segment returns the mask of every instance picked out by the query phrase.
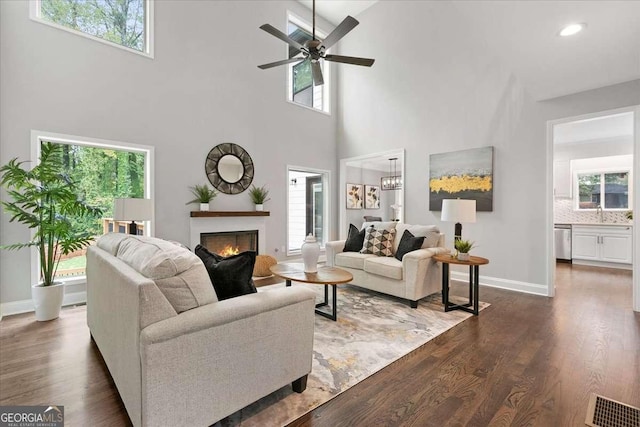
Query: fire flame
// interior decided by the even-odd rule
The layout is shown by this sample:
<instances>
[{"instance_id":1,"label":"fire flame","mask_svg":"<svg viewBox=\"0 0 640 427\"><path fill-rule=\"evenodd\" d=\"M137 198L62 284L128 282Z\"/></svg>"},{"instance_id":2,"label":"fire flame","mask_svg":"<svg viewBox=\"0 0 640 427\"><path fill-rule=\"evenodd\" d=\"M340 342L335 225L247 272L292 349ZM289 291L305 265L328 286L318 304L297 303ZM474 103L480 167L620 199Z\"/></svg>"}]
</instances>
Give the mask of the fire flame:
<instances>
[{"instance_id":1,"label":"fire flame","mask_svg":"<svg viewBox=\"0 0 640 427\"><path fill-rule=\"evenodd\" d=\"M222 250L218 252L218 254L224 257L228 257L230 256L239 254L239 247L235 247L235 248L230 245L226 245Z\"/></svg>"}]
</instances>

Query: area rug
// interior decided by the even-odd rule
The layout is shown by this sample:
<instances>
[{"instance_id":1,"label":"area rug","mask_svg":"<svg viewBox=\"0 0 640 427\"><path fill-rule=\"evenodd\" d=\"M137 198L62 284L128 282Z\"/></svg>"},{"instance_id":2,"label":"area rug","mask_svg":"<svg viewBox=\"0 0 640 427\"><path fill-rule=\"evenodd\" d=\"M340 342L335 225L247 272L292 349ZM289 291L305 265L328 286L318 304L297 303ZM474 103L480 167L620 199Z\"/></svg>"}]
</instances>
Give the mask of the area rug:
<instances>
[{"instance_id":1,"label":"area rug","mask_svg":"<svg viewBox=\"0 0 640 427\"><path fill-rule=\"evenodd\" d=\"M312 370L308 378L307 389L301 394L293 392L290 385L275 392L214 425L223 427L232 426L284 426L331 399L439 335L473 315L462 311L444 312L440 293L420 300L418 309L412 309L402 300L350 285L339 285L338 290L338 319L334 322L316 314ZM323 286L295 283L293 286L304 286L316 292L318 301L323 300ZM277 284L258 288L261 293L285 284ZM481 311L490 304L480 302Z\"/></svg>"}]
</instances>

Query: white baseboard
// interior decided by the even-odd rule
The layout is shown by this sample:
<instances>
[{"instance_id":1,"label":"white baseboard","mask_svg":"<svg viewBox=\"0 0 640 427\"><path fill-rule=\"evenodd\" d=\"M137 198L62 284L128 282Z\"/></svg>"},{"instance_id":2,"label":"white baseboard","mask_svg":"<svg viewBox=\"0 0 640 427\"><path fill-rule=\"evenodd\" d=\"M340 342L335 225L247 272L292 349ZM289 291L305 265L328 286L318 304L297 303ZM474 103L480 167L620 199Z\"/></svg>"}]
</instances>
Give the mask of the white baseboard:
<instances>
[{"instance_id":1,"label":"white baseboard","mask_svg":"<svg viewBox=\"0 0 640 427\"><path fill-rule=\"evenodd\" d=\"M548 288L544 285L518 281L480 275L479 281L480 285L515 291L537 295L548 296ZM451 279L468 283L469 279L469 272L451 271L450 272Z\"/></svg>"},{"instance_id":2,"label":"white baseboard","mask_svg":"<svg viewBox=\"0 0 640 427\"><path fill-rule=\"evenodd\" d=\"M617 269L632 270L634 265L630 264L617 263L607 262L595 261L585 260L573 259L571 264L580 265L591 266L602 267L613 268Z\"/></svg>"},{"instance_id":3,"label":"white baseboard","mask_svg":"<svg viewBox=\"0 0 640 427\"><path fill-rule=\"evenodd\" d=\"M0 312L1 314L0 319L5 316L30 312L34 311L33 301L30 299L26 300L14 301L0 304ZM82 304L86 303L86 291L66 293L63 300L63 306Z\"/></svg>"}]
</instances>

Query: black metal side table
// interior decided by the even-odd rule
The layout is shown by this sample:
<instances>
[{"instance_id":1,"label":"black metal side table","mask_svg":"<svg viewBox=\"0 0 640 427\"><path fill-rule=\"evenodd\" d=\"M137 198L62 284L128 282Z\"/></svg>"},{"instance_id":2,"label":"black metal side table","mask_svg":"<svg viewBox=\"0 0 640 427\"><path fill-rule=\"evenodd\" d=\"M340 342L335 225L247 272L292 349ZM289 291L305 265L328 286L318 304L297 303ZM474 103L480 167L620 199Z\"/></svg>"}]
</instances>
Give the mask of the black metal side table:
<instances>
[{"instance_id":1,"label":"black metal side table","mask_svg":"<svg viewBox=\"0 0 640 427\"><path fill-rule=\"evenodd\" d=\"M468 261L462 261L448 254L440 254L433 256L434 260L442 263L442 295L445 312L453 310L462 310L478 316L479 294L479 266L488 264L490 260L480 257L470 256ZM449 264L461 265L465 265L469 266L469 303L463 304L454 304L449 301L449 285L450 279Z\"/></svg>"}]
</instances>

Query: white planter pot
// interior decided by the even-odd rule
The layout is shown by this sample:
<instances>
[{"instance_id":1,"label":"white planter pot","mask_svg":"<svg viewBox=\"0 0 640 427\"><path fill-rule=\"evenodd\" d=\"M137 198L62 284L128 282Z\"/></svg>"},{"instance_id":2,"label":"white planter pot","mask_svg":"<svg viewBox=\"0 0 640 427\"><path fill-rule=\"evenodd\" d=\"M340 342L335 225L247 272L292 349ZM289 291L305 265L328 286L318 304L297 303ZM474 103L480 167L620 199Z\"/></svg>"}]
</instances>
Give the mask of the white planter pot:
<instances>
[{"instance_id":1,"label":"white planter pot","mask_svg":"<svg viewBox=\"0 0 640 427\"><path fill-rule=\"evenodd\" d=\"M469 253L461 253L459 252L457 256L457 259L461 261L469 261L469 257L470 257Z\"/></svg>"},{"instance_id":2,"label":"white planter pot","mask_svg":"<svg viewBox=\"0 0 640 427\"><path fill-rule=\"evenodd\" d=\"M304 265L304 271L307 273L317 273L317 265L319 257L320 251L320 246L316 239L313 235L309 234L306 238L301 248L301 254L303 259Z\"/></svg>"},{"instance_id":3,"label":"white planter pot","mask_svg":"<svg viewBox=\"0 0 640 427\"><path fill-rule=\"evenodd\" d=\"M256 204L255 207L255 211L264 211L264 205L262 204Z\"/></svg>"},{"instance_id":4,"label":"white planter pot","mask_svg":"<svg viewBox=\"0 0 640 427\"><path fill-rule=\"evenodd\" d=\"M209 211L209 203L200 203L200 211Z\"/></svg>"},{"instance_id":5,"label":"white planter pot","mask_svg":"<svg viewBox=\"0 0 640 427\"><path fill-rule=\"evenodd\" d=\"M65 287L63 283L54 283L53 285L45 287L40 284L32 286L32 298L34 303L36 320L41 321L46 321L58 318L61 308L65 291Z\"/></svg>"}]
</instances>

